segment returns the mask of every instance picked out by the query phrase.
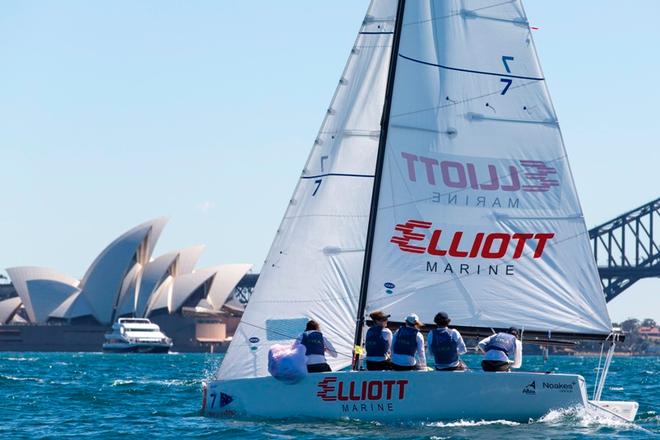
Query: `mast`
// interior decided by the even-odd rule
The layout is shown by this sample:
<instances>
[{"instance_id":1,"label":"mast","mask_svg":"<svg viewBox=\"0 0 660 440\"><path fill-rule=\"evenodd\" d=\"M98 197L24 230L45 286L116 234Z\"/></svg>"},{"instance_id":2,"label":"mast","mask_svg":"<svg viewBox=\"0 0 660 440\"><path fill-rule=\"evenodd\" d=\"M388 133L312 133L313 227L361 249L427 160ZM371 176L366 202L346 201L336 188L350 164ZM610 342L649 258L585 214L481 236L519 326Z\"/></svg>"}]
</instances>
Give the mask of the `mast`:
<instances>
[{"instance_id":1,"label":"mast","mask_svg":"<svg viewBox=\"0 0 660 440\"><path fill-rule=\"evenodd\" d=\"M371 261L376 224L376 218L378 207L380 190L389 123L391 106L401 33L405 7L405 0L398 0L397 12L394 29L392 49L385 95L385 99L381 122L381 131L377 155L368 226L363 267L357 311L354 341L354 347L361 345L363 328L365 323L365 313ZM354 351L353 364L353 370L357 370L359 362L359 353Z\"/></svg>"}]
</instances>

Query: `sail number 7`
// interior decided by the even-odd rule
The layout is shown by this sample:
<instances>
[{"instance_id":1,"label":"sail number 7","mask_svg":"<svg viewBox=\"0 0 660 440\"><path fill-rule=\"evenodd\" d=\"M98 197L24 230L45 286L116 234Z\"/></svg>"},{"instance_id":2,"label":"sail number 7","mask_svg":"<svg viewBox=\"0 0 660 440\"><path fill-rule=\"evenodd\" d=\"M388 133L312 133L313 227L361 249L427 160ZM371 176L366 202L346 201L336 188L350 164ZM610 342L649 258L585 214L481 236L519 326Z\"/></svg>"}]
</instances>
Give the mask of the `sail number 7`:
<instances>
[{"instance_id":1,"label":"sail number 7","mask_svg":"<svg viewBox=\"0 0 660 440\"><path fill-rule=\"evenodd\" d=\"M312 194L313 198L317 193L321 185L322 181L322 179L318 179L313 182L316 184L316 187L313 192Z\"/></svg>"}]
</instances>

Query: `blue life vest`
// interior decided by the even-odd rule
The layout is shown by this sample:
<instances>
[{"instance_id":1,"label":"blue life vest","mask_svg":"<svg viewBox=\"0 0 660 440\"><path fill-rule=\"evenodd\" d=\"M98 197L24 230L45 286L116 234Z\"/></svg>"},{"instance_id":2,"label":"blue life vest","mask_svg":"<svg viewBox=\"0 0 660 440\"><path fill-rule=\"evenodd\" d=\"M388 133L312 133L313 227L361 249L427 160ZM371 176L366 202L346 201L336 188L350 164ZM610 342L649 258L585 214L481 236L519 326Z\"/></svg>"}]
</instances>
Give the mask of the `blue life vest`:
<instances>
[{"instance_id":1,"label":"blue life vest","mask_svg":"<svg viewBox=\"0 0 660 440\"><path fill-rule=\"evenodd\" d=\"M306 331L303 333L301 342L306 348L306 355L324 355L325 349L324 341L323 336L321 332L316 330L312 330L310 331Z\"/></svg>"},{"instance_id":2,"label":"blue life vest","mask_svg":"<svg viewBox=\"0 0 660 440\"><path fill-rule=\"evenodd\" d=\"M435 328L432 333L431 351L434 356L436 364L452 364L458 361L459 358L457 350L457 343L452 339L450 331L445 328L443 329Z\"/></svg>"},{"instance_id":3,"label":"blue life vest","mask_svg":"<svg viewBox=\"0 0 660 440\"><path fill-rule=\"evenodd\" d=\"M395 342L392 350L394 354L414 356L417 350L417 335L419 331L416 328L405 326L398 328L395 338L394 336Z\"/></svg>"},{"instance_id":4,"label":"blue life vest","mask_svg":"<svg viewBox=\"0 0 660 440\"><path fill-rule=\"evenodd\" d=\"M384 357L388 351L389 347L389 341L385 337L383 333L383 328L379 325L375 325L370 328L367 332L365 340L365 344L367 356L372 357Z\"/></svg>"},{"instance_id":5,"label":"blue life vest","mask_svg":"<svg viewBox=\"0 0 660 440\"><path fill-rule=\"evenodd\" d=\"M485 347L486 351L492 350L496 350L501 351L508 357L515 353L516 343L516 337L510 334L506 333L499 333L490 339L489 343Z\"/></svg>"}]
</instances>

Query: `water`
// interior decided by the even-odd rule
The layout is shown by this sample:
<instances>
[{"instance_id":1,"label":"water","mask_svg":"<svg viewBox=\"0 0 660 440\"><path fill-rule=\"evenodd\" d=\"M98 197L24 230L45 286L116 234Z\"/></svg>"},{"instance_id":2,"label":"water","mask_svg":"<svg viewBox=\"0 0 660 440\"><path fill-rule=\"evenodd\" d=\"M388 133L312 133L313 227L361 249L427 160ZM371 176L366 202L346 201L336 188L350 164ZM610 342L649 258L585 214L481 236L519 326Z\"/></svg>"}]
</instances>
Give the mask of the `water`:
<instances>
[{"instance_id":1,"label":"water","mask_svg":"<svg viewBox=\"0 0 660 440\"><path fill-rule=\"evenodd\" d=\"M463 421L451 423L382 424L347 420L329 422L314 420L265 421L261 420L237 421L206 418L199 415L201 396L201 380L212 375L221 361L222 354L115 355L95 353L0 353L0 439L23 438L27 439L68 438L103 439L127 436L137 438L262 439L399 439L504 438L508 440L538 438L568 439L581 438L647 438L660 436L660 358L616 358L612 365L603 398L614 400L635 400L641 404L635 424L596 419L578 410L558 411L530 423ZM541 357L526 356L524 366L530 370L581 373L593 386L593 369L597 364L597 357L552 357L545 365ZM476 368L479 358L475 356L467 356L467 363Z\"/></svg>"}]
</instances>

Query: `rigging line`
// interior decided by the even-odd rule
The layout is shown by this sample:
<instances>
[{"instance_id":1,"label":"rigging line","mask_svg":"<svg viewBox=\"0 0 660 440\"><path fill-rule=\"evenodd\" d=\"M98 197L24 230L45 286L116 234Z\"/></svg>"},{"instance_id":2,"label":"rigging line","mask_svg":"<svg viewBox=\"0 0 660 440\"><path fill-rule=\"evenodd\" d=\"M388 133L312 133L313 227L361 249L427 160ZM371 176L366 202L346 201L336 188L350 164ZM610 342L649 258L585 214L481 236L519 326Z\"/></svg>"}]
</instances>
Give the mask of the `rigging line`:
<instances>
[{"instance_id":1,"label":"rigging line","mask_svg":"<svg viewBox=\"0 0 660 440\"><path fill-rule=\"evenodd\" d=\"M374 178L374 175L361 174L341 173L324 173L326 174L322 174L310 176L301 176L301 179L310 179L326 177L332 176L341 177L346 177L369 178Z\"/></svg>"},{"instance_id":2,"label":"rigging line","mask_svg":"<svg viewBox=\"0 0 660 440\"><path fill-rule=\"evenodd\" d=\"M297 335L295 336L271 329L270 329L242 320L241 319L241 324L245 324L264 331L288 338L289 339L297 339ZM337 354L340 354L348 358L352 358L352 354L345 353L335 350ZM242 344L242 346L251 346L248 344Z\"/></svg>"},{"instance_id":3,"label":"rigging line","mask_svg":"<svg viewBox=\"0 0 660 440\"><path fill-rule=\"evenodd\" d=\"M469 69L458 68L437 64L424 61L409 57L399 53L400 57L410 61L429 66L436 67L448 70L455 71L478 74L484 75L501 77L505 78L522 79L537 81L544 81L545 79L541 77L534 77L515 75L492 72L485 71L481 71Z\"/></svg>"}]
</instances>

